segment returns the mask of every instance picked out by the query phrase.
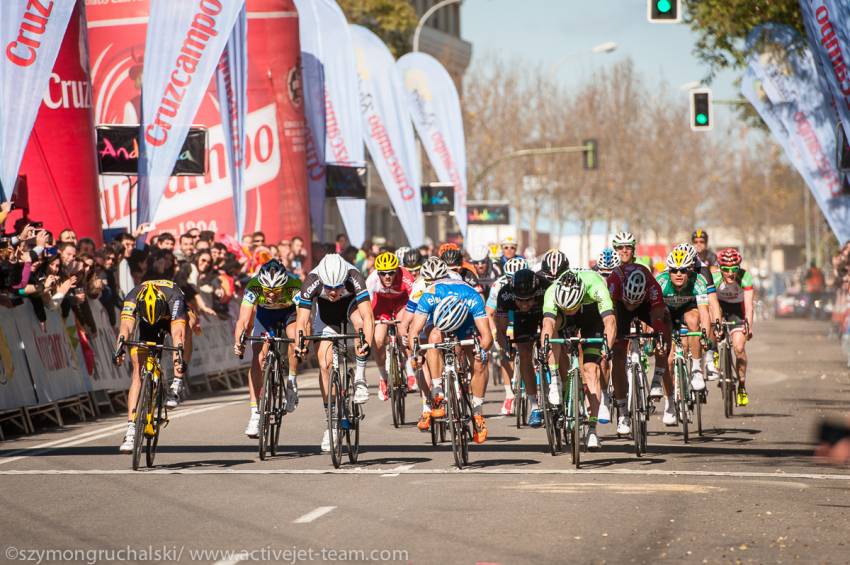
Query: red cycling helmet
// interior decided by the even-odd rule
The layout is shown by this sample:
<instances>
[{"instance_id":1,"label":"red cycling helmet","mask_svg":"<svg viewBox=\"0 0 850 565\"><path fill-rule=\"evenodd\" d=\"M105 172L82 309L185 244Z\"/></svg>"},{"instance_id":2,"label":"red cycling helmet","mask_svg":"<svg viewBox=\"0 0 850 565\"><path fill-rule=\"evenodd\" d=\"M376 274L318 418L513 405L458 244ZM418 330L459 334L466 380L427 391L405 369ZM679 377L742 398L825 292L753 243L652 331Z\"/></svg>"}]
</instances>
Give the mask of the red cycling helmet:
<instances>
[{"instance_id":1,"label":"red cycling helmet","mask_svg":"<svg viewBox=\"0 0 850 565\"><path fill-rule=\"evenodd\" d=\"M742 260L742 256L736 249L732 248L728 248L721 250L718 254L718 261L721 266L737 266L741 264Z\"/></svg>"}]
</instances>

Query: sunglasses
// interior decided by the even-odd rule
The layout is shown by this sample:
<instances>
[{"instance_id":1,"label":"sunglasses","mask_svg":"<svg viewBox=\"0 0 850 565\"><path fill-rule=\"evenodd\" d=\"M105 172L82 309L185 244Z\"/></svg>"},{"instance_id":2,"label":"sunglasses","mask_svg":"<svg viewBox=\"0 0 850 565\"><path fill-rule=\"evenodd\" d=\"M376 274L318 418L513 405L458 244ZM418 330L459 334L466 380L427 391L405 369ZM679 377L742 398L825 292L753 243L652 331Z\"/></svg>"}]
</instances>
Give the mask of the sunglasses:
<instances>
[{"instance_id":1,"label":"sunglasses","mask_svg":"<svg viewBox=\"0 0 850 565\"><path fill-rule=\"evenodd\" d=\"M705 244L707 243L706 240L702 239L696 239L692 240L693 245L694 244Z\"/></svg>"},{"instance_id":2,"label":"sunglasses","mask_svg":"<svg viewBox=\"0 0 850 565\"><path fill-rule=\"evenodd\" d=\"M631 246L625 245L617 245L619 246L614 246L614 249L620 251L618 250L629 249L635 249Z\"/></svg>"},{"instance_id":3,"label":"sunglasses","mask_svg":"<svg viewBox=\"0 0 850 565\"><path fill-rule=\"evenodd\" d=\"M670 272L668 273L675 274L688 274L691 270L687 268L671 268L667 270Z\"/></svg>"},{"instance_id":4,"label":"sunglasses","mask_svg":"<svg viewBox=\"0 0 850 565\"><path fill-rule=\"evenodd\" d=\"M517 246L502 246L502 249L505 250L509 249L513 250L517 250Z\"/></svg>"},{"instance_id":5,"label":"sunglasses","mask_svg":"<svg viewBox=\"0 0 850 565\"><path fill-rule=\"evenodd\" d=\"M740 269L740 267L736 266L721 266L720 269L722 272L731 273L737 273Z\"/></svg>"},{"instance_id":6,"label":"sunglasses","mask_svg":"<svg viewBox=\"0 0 850 565\"><path fill-rule=\"evenodd\" d=\"M391 271L378 271L378 276L383 277L394 277L397 271L393 270L389 270Z\"/></svg>"},{"instance_id":7,"label":"sunglasses","mask_svg":"<svg viewBox=\"0 0 850 565\"><path fill-rule=\"evenodd\" d=\"M343 284L336 286L323 285L324 289L327 291L340 291L345 287L344 282Z\"/></svg>"}]
</instances>

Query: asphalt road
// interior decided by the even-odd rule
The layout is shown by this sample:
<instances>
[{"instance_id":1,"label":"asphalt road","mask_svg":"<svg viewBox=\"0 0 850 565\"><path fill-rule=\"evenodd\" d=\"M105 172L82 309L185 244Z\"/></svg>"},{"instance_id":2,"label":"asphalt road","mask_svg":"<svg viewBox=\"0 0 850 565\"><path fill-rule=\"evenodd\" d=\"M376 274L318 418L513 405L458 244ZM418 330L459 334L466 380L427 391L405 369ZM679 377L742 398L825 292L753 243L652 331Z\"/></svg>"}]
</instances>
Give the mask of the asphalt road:
<instances>
[{"instance_id":1,"label":"asphalt road","mask_svg":"<svg viewBox=\"0 0 850 565\"><path fill-rule=\"evenodd\" d=\"M448 445L437 448L412 425L393 430L389 406L372 397L363 426L360 461L334 472L328 455L319 452L324 421L314 375L302 377L300 408L285 419L280 457L259 462L255 442L241 435L249 413L244 391L193 398L182 404L163 433L155 471L131 472L129 457L116 452L125 428L123 418L111 418L0 444L0 561L83 562L282 562L533 563L754 562L847 563L850 559L850 470L820 465L810 457L817 420L850 412L850 377L837 342L826 337L827 325L815 321L761 322L751 345L750 405L728 420L722 416L719 390L710 386L706 435L685 445L678 430L653 421L648 456L635 458L626 440L615 439L612 425L602 427L603 451L585 455L583 468L576 473L567 456L544 453L545 431L515 428L512 420L497 417L503 393L493 389L486 405L490 435L485 445L471 447L469 470L455 471ZM417 411L417 401L410 399L409 418Z\"/></svg>"}]
</instances>

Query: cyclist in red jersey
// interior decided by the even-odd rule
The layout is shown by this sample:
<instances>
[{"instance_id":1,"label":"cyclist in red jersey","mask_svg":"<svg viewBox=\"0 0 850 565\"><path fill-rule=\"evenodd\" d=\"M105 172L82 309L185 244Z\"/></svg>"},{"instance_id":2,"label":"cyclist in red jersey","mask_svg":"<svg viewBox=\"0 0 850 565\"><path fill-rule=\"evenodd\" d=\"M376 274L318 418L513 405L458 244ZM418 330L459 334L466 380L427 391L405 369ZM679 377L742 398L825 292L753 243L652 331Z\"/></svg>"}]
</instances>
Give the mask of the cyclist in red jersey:
<instances>
[{"instance_id":1,"label":"cyclist in red jersey","mask_svg":"<svg viewBox=\"0 0 850 565\"><path fill-rule=\"evenodd\" d=\"M375 270L366 278L366 287L370 294L374 316L376 321L400 319L399 312L403 310L410 296L414 280L410 272L400 266L396 254L385 252L377 256L375 260ZM388 325L376 324L374 336L375 344L375 359L380 373L379 392L379 398L383 401L388 400L387 388L386 349L388 329Z\"/></svg>"}]
</instances>

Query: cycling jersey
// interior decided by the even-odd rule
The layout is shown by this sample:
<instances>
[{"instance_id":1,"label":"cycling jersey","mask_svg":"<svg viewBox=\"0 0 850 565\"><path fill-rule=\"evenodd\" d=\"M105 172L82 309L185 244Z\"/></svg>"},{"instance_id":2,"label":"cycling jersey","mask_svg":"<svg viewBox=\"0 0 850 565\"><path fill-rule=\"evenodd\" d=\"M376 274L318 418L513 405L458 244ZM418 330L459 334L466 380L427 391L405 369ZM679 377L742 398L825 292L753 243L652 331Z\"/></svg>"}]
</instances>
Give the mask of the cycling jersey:
<instances>
[{"instance_id":1,"label":"cycling jersey","mask_svg":"<svg viewBox=\"0 0 850 565\"><path fill-rule=\"evenodd\" d=\"M711 267L718 267L719 263L717 257L715 253L709 249L705 249L704 256L697 255L696 261L698 266Z\"/></svg>"},{"instance_id":2,"label":"cycling jersey","mask_svg":"<svg viewBox=\"0 0 850 565\"><path fill-rule=\"evenodd\" d=\"M423 292L416 309L416 314L426 314L428 319L428 324L433 325L433 313L442 299L448 296L456 296L465 302L469 308L469 314L465 322L456 333L458 337L465 338L471 335L475 329L474 320L487 318L482 297L477 291L461 280L445 279L431 285Z\"/></svg>"},{"instance_id":3,"label":"cycling jersey","mask_svg":"<svg viewBox=\"0 0 850 565\"><path fill-rule=\"evenodd\" d=\"M668 271L664 271L658 275L657 280L659 285L661 286L664 303L672 310L679 310L686 306L690 308L700 305L708 305L708 284L703 275L693 271L689 273L686 283L680 289L676 289L672 282Z\"/></svg>"},{"instance_id":4,"label":"cycling jersey","mask_svg":"<svg viewBox=\"0 0 850 565\"><path fill-rule=\"evenodd\" d=\"M295 304L296 296L300 291L301 287L301 281L291 273L287 282L281 289L276 289L270 292L264 290L257 277L250 279L245 288L241 305L248 305L252 306L256 305L258 309L279 310L292 308Z\"/></svg>"},{"instance_id":5,"label":"cycling jersey","mask_svg":"<svg viewBox=\"0 0 850 565\"><path fill-rule=\"evenodd\" d=\"M636 263L628 263L620 266L614 269L606 280L611 297L614 302L619 302L623 301L623 285L629 276L636 271L643 271L646 281L646 292L642 303L648 304L650 308L664 305L662 290L657 280L652 276L650 271L643 265Z\"/></svg>"},{"instance_id":6,"label":"cycling jersey","mask_svg":"<svg viewBox=\"0 0 850 565\"><path fill-rule=\"evenodd\" d=\"M589 270L570 269L569 271L584 282L585 292L580 302L581 310L585 310L586 306L596 305L600 317L605 317L613 314L614 305L605 280L599 273ZM561 310L556 304L555 299L557 284L552 284L546 291L544 299L543 310L544 317L555 318Z\"/></svg>"},{"instance_id":7,"label":"cycling jersey","mask_svg":"<svg viewBox=\"0 0 850 565\"><path fill-rule=\"evenodd\" d=\"M388 320L393 318L408 302L414 282L413 277L410 272L403 268L398 268L393 281L389 287L385 287L377 271L373 271L366 279L366 286L370 295L374 314L376 320Z\"/></svg>"},{"instance_id":8,"label":"cycling jersey","mask_svg":"<svg viewBox=\"0 0 850 565\"><path fill-rule=\"evenodd\" d=\"M137 297L145 288L148 284L152 284L163 293L168 304L170 317L165 321L186 323L187 319L186 303L182 291L178 288L174 282L167 280L151 280L142 283L131 290L126 296L123 305L121 315L121 320L135 320L137 309ZM142 326L149 325L142 319L140 321Z\"/></svg>"},{"instance_id":9,"label":"cycling jersey","mask_svg":"<svg viewBox=\"0 0 850 565\"><path fill-rule=\"evenodd\" d=\"M496 316L503 317L508 317L509 313L513 315L513 334L515 338L533 336L535 335L542 321L542 311L545 294L548 284L544 284L544 279L538 276L541 283L533 297L531 306L527 311L520 310L517 306L512 281L500 288L497 299Z\"/></svg>"},{"instance_id":10,"label":"cycling jersey","mask_svg":"<svg viewBox=\"0 0 850 565\"><path fill-rule=\"evenodd\" d=\"M339 298L335 301L329 300L327 290L318 275L318 267L312 270L305 278L294 300L297 305L302 308L310 309L314 301L319 300L327 302L341 302L352 299L357 303L368 301L369 295L364 278L354 265L347 264L348 272L341 289Z\"/></svg>"},{"instance_id":11,"label":"cycling jersey","mask_svg":"<svg viewBox=\"0 0 850 565\"><path fill-rule=\"evenodd\" d=\"M481 290L479 280L475 272L470 264L464 262L464 266L456 271L464 282L479 291Z\"/></svg>"},{"instance_id":12,"label":"cycling jersey","mask_svg":"<svg viewBox=\"0 0 850 565\"><path fill-rule=\"evenodd\" d=\"M511 279L510 275L501 275L493 282L489 291L486 303L486 307L492 310L496 310L498 305L498 296L502 288L506 285L510 283Z\"/></svg>"},{"instance_id":13,"label":"cycling jersey","mask_svg":"<svg viewBox=\"0 0 850 565\"><path fill-rule=\"evenodd\" d=\"M417 277L412 286L407 304L405 308L406 312L415 313L420 299L425 290L433 283L427 283L422 276ZM449 279L454 280L461 280L461 276L450 270L448 276L445 280Z\"/></svg>"},{"instance_id":14,"label":"cycling jersey","mask_svg":"<svg viewBox=\"0 0 850 565\"><path fill-rule=\"evenodd\" d=\"M741 268L732 284L727 284L724 279L721 272L717 272L713 273L713 278L717 292L717 296L721 303L743 303L745 291L753 290L753 280L751 274L747 271Z\"/></svg>"}]
</instances>

